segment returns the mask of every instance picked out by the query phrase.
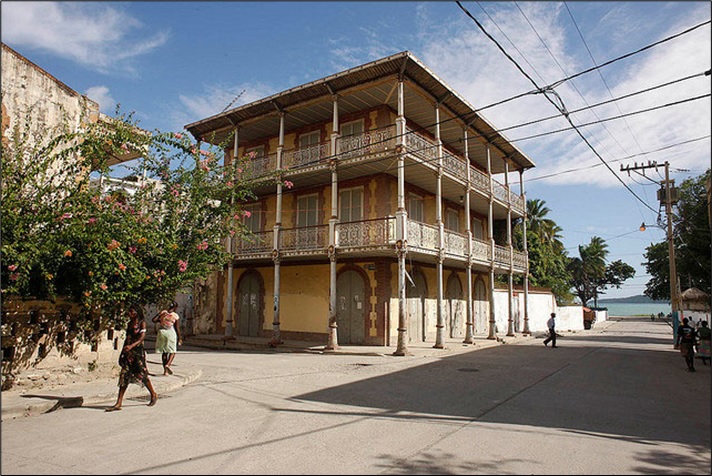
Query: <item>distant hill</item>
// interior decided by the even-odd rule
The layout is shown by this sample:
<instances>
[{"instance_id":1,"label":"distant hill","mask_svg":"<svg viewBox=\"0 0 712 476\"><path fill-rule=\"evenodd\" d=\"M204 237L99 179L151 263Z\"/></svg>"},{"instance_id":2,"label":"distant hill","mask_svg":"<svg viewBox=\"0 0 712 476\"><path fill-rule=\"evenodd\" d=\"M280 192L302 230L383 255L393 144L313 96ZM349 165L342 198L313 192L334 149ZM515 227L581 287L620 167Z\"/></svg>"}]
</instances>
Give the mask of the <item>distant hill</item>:
<instances>
[{"instance_id":1,"label":"distant hill","mask_svg":"<svg viewBox=\"0 0 712 476\"><path fill-rule=\"evenodd\" d=\"M599 299L598 302L599 304L614 303L632 303L636 304L651 303L662 303L669 304L669 301L659 301L653 300L648 297L644 295L638 295L622 298L617 298Z\"/></svg>"}]
</instances>

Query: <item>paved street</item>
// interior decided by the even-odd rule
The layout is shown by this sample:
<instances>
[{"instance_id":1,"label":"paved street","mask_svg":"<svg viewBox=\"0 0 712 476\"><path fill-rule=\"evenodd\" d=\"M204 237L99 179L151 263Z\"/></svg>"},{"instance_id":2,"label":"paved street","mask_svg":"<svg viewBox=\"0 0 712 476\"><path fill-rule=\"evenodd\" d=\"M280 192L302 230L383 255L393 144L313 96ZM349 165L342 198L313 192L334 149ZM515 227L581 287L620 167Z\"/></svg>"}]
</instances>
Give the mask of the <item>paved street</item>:
<instances>
[{"instance_id":1,"label":"paved street","mask_svg":"<svg viewBox=\"0 0 712 476\"><path fill-rule=\"evenodd\" d=\"M178 374L182 364L203 370L199 379L160 398L156 407L146 407L146 399L128 398L121 412L104 413L105 405L88 405L2 422L2 474L710 474L710 367L697 362L697 373L686 373L683 358L672 348L670 327L664 322L638 318L615 318L618 322L561 337L559 349L545 348L541 338L521 339L519 343L408 357L385 355L340 355L181 349L174 366Z\"/></svg>"}]
</instances>

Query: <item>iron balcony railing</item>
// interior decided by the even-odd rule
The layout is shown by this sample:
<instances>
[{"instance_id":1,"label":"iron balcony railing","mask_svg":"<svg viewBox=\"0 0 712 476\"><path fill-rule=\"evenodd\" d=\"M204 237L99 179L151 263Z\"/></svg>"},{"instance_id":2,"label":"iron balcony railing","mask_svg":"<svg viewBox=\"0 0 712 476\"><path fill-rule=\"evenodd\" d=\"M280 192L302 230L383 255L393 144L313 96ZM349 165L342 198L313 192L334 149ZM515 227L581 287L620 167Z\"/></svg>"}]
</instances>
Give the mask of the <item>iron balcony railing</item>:
<instances>
[{"instance_id":1,"label":"iron balcony railing","mask_svg":"<svg viewBox=\"0 0 712 476\"><path fill-rule=\"evenodd\" d=\"M526 271L527 255L513 249L510 257L510 247L495 244L493 257L491 241L472 238L472 247L468 250L469 244L467 235L450 230L444 230L443 239L443 252L448 258L465 261L470 257L474 263L488 265L493 261L499 269L509 269L511 260L513 269L519 272ZM351 252L369 250L382 250L396 245L396 217L389 216L384 218L337 223L335 227L337 247L344 256ZM280 252L286 255L325 254L329 243L329 225L315 226L281 229L279 233L279 242ZM440 250L439 227L409 219L406 235L408 250L413 253L437 254ZM253 233L233 240L233 253L237 259L270 259L273 249L273 231Z\"/></svg>"}]
</instances>

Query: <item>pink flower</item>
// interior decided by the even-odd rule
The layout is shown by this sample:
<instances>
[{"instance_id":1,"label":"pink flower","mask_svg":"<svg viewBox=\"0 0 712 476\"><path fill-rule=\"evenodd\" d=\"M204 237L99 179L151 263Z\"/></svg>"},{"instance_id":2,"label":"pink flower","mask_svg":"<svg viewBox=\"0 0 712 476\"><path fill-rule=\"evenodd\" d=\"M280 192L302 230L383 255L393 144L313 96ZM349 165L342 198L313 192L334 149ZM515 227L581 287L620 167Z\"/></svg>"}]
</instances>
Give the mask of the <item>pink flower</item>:
<instances>
[{"instance_id":1,"label":"pink flower","mask_svg":"<svg viewBox=\"0 0 712 476\"><path fill-rule=\"evenodd\" d=\"M243 169L238 167L237 169L237 173L240 174L243 172Z\"/></svg>"},{"instance_id":2,"label":"pink flower","mask_svg":"<svg viewBox=\"0 0 712 476\"><path fill-rule=\"evenodd\" d=\"M180 260L178 261L179 267L179 271L181 272L185 272L188 264L187 261Z\"/></svg>"},{"instance_id":3,"label":"pink flower","mask_svg":"<svg viewBox=\"0 0 712 476\"><path fill-rule=\"evenodd\" d=\"M97 220L96 218L92 217L93 218L89 218L88 223L88 224L92 224L96 222Z\"/></svg>"},{"instance_id":4,"label":"pink flower","mask_svg":"<svg viewBox=\"0 0 712 476\"><path fill-rule=\"evenodd\" d=\"M100 288L103 290L105 290L109 287L105 284L103 282L100 286Z\"/></svg>"},{"instance_id":5,"label":"pink flower","mask_svg":"<svg viewBox=\"0 0 712 476\"><path fill-rule=\"evenodd\" d=\"M183 137L184 136L180 133L174 133L174 137L177 139L182 139Z\"/></svg>"},{"instance_id":6,"label":"pink flower","mask_svg":"<svg viewBox=\"0 0 712 476\"><path fill-rule=\"evenodd\" d=\"M129 248L128 249L131 254L135 254L137 251L137 247L135 246L129 246Z\"/></svg>"},{"instance_id":7,"label":"pink flower","mask_svg":"<svg viewBox=\"0 0 712 476\"><path fill-rule=\"evenodd\" d=\"M62 221L60 220L68 219L72 217L72 214L70 213L64 213L60 218L59 220Z\"/></svg>"},{"instance_id":8,"label":"pink flower","mask_svg":"<svg viewBox=\"0 0 712 476\"><path fill-rule=\"evenodd\" d=\"M233 182L232 181L228 181L226 184L227 187L231 187L233 186Z\"/></svg>"},{"instance_id":9,"label":"pink flower","mask_svg":"<svg viewBox=\"0 0 712 476\"><path fill-rule=\"evenodd\" d=\"M13 281L16 281L21 276L17 273L13 273L9 275L9 279Z\"/></svg>"},{"instance_id":10,"label":"pink flower","mask_svg":"<svg viewBox=\"0 0 712 476\"><path fill-rule=\"evenodd\" d=\"M177 188L173 188L171 191L171 193L172 193L174 197L178 197L179 196L179 192Z\"/></svg>"},{"instance_id":11,"label":"pink flower","mask_svg":"<svg viewBox=\"0 0 712 476\"><path fill-rule=\"evenodd\" d=\"M67 250L64 252L64 256L66 257L70 257L72 256L72 252L71 250Z\"/></svg>"},{"instance_id":12,"label":"pink flower","mask_svg":"<svg viewBox=\"0 0 712 476\"><path fill-rule=\"evenodd\" d=\"M251 212L247 210L243 211L243 216L247 218L250 218L251 216Z\"/></svg>"},{"instance_id":13,"label":"pink flower","mask_svg":"<svg viewBox=\"0 0 712 476\"><path fill-rule=\"evenodd\" d=\"M128 145L124 143L122 144L121 144L120 148L125 151L128 152L129 150Z\"/></svg>"},{"instance_id":14,"label":"pink flower","mask_svg":"<svg viewBox=\"0 0 712 476\"><path fill-rule=\"evenodd\" d=\"M291 181L285 180L284 185L287 189L291 189L294 185Z\"/></svg>"},{"instance_id":15,"label":"pink flower","mask_svg":"<svg viewBox=\"0 0 712 476\"><path fill-rule=\"evenodd\" d=\"M8 266L8 270L12 272L16 270L18 266L14 264Z\"/></svg>"},{"instance_id":16,"label":"pink flower","mask_svg":"<svg viewBox=\"0 0 712 476\"><path fill-rule=\"evenodd\" d=\"M230 230L230 232L229 232L231 236L234 236L235 232L236 234L235 230Z\"/></svg>"},{"instance_id":17,"label":"pink flower","mask_svg":"<svg viewBox=\"0 0 712 476\"><path fill-rule=\"evenodd\" d=\"M208 244L206 240L203 240L203 241L195 247L200 250L205 250L208 248Z\"/></svg>"}]
</instances>

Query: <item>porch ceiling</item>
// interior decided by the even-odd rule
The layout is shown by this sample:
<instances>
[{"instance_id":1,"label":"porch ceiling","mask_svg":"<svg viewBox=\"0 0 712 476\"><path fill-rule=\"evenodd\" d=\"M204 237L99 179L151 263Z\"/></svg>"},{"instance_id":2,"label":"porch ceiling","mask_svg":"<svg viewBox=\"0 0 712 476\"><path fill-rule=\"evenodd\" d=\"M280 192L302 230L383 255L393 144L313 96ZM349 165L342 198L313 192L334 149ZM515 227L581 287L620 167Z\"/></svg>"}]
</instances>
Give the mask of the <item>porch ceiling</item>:
<instances>
[{"instance_id":1,"label":"porch ceiling","mask_svg":"<svg viewBox=\"0 0 712 476\"><path fill-rule=\"evenodd\" d=\"M222 142L239 124L239 143L246 143L277 135L279 128L279 112L285 112L285 133L316 123L331 122L333 112L332 94L338 94L339 113L342 117L361 110L385 105L397 112L397 80L402 73L405 80L404 95L405 113L410 129L435 135L435 104L440 103L440 134L445 145L453 152L464 155L463 129L468 125L468 154L471 162L479 165L485 171L487 167L485 136L491 144L492 173L504 173L503 157L510 158L510 171L535 167L534 163L498 132L468 103L409 52L406 51L329 76L189 124L184 127L196 138L215 144Z\"/></svg>"}]
</instances>

